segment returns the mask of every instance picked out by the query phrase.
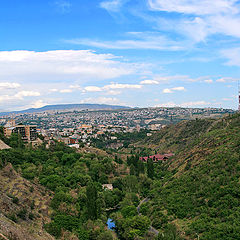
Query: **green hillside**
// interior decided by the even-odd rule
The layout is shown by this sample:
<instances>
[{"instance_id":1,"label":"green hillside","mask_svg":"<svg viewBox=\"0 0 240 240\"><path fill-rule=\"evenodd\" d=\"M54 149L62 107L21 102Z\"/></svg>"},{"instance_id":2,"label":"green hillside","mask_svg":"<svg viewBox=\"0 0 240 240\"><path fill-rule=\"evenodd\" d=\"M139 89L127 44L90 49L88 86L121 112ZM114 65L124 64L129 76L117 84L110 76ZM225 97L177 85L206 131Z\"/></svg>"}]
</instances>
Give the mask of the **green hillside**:
<instances>
[{"instance_id":1,"label":"green hillside","mask_svg":"<svg viewBox=\"0 0 240 240\"><path fill-rule=\"evenodd\" d=\"M202 239L206 240L219 239L240 239L240 129L240 115L236 114L217 120L199 120L182 122L174 126L170 126L162 131L157 133L147 140L147 144L141 143L137 145L150 148L164 152L168 150L174 151L176 155L166 163L155 166L155 179L151 190L152 197L151 201L142 206L142 213L151 218L155 227L159 229L163 229L167 222L172 222L177 228L183 237L187 239Z\"/></svg>"}]
</instances>

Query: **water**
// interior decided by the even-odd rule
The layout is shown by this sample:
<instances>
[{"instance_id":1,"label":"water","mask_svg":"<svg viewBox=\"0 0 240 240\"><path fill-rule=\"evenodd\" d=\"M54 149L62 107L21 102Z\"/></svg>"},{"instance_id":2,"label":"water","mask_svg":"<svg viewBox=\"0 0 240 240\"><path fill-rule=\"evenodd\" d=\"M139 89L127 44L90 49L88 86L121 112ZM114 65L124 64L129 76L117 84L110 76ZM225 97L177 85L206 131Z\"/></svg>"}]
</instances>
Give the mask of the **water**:
<instances>
[{"instance_id":1,"label":"water","mask_svg":"<svg viewBox=\"0 0 240 240\"><path fill-rule=\"evenodd\" d=\"M115 225L115 223L112 219L108 218L107 223L108 229L109 229L113 231L114 231Z\"/></svg>"}]
</instances>

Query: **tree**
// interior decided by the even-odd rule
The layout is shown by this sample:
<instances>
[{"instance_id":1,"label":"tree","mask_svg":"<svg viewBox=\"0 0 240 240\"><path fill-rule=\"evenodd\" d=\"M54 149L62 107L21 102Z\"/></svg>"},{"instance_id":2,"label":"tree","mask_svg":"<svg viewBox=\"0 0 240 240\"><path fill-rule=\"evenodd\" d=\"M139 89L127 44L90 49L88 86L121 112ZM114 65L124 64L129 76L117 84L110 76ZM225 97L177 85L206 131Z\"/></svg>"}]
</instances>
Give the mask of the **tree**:
<instances>
[{"instance_id":1,"label":"tree","mask_svg":"<svg viewBox=\"0 0 240 240\"><path fill-rule=\"evenodd\" d=\"M147 176L152 179L153 179L154 175L154 169L153 160L150 158L148 158L147 163Z\"/></svg>"},{"instance_id":2,"label":"tree","mask_svg":"<svg viewBox=\"0 0 240 240\"><path fill-rule=\"evenodd\" d=\"M87 201L87 209L89 218L93 220L97 219L98 215L98 210L97 203L98 195L96 186L93 181L89 182L86 189Z\"/></svg>"}]
</instances>

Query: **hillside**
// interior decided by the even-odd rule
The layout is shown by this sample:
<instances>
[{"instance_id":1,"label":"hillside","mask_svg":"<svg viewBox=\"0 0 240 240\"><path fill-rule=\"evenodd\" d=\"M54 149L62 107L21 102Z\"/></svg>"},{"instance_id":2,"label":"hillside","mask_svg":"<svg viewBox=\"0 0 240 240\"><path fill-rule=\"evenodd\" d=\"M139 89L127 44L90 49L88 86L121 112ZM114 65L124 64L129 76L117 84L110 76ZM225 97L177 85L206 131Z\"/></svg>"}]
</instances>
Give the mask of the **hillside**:
<instances>
[{"instance_id":1,"label":"hillside","mask_svg":"<svg viewBox=\"0 0 240 240\"><path fill-rule=\"evenodd\" d=\"M49 213L50 214L49 206L48 206L51 200L50 193L43 187L39 185L31 183L25 179L20 176L13 168L11 164L9 164L0 170L0 238L7 239L24 240L22 239L31 240L50 240L54 238L46 232L43 228L43 224L50 221Z\"/></svg>"},{"instance_id":2,"label":"hillside","mask_svg":"<svg viewBox=\"0 0 240 240\"><path fill-rule=\"evenodd\" d=\"M184 239L202 239L206 240L219 239L240 239L240 229L239 225L240 207L240 187L239 183L240 175L240 113L217 120L198 120L182 122L174 126L170 126L157 133L146 140L135 145L139 147L145 147L164 152L171 151L175 152L175 156L170 159L167 163L160 163L155 166L155 180L151 191L152 199L142 207L142 212L152 219L154 228L162 229L169 222L174 224Z\"/></svg>"}]
</instances>

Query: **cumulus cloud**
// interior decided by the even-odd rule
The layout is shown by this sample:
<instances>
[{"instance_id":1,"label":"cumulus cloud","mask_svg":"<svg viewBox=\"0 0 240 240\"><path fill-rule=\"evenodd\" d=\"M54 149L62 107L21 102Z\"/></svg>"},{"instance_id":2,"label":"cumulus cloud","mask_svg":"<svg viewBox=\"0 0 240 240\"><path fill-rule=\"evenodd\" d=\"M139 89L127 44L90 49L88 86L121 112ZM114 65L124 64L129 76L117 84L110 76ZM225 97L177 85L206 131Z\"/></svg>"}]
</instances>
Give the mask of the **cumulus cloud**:
<instances>
[{"instance_id":1,"label":"cumulus cloud","mask_svg":"<svg viewBox=\"0 0 240 240\"><path fill-rule=\"evenodd\" d=\"M145 85L150 85L159 84L159 82L155 80L144 80L139 83Z\"/></svg>"},{"instance_id":2,"label":"cumulus cloud","mask_svg":"<svg viewBox=\"0 0 240 240\"><path fill-rule=\"evenodd\" d=\"M98 92L102 91L102 88L95 86L88 86L84 88L85 91L90 92Z\"/></svg>"},{"instance_id":3,"label":"cumulus cloud","mask_svg":"<svg viewBox=\"0 0 240 240\"><path fill-rule=\"evenodd\" d=\"M13 95L4 95L0 96L0 104L1 102L3 103L9 101L23 100L26 97L36 97L42 95L38 92L34 91L20 91L15 94Z\"/></svg>"},{"instance_id":4,"label":"cumulus cloud","mask_svg":"<svg viewBox=\"0 0 240 240\"><path fill-rule=\"evenodd\" d=\"M42 95L38 92L34 91L21 91L17 93L13 96L17 99L21 99L25 97L34 97Z\"/></svg>"},{"instance_id":5,"label":"cumulus cloud","mask_svg":"<svg viewBox=\"0 0 240 240\"><path fill-rule=\"evenodd\" d=\"M20 87L21 85L18 83L4 82L1 83L0 81L0 90L5 89L15 89Z\"/></svg>"},{"instance_id":6,"label":"cumulus cloud","mask_svg":"<svg viewBox=\"0 0 240 240\"><path fill-rule=\"evenodd\" d=\"M136 84L122 84L116 83L112 83L110 84L105 86L102 88L107 90L114 89L141 89L142 87L142 85Z\"/></svg>"},{"instance_id":7,"label":"cumulus cloud","mask_svg":"<svg viewBox=\"0 0 240 240\"><path fill-rule=\"evenodd\" d=\"M142 85L136 84L122 84L116 83L113 83L106 85L102 87L94 86L88 86L84 88L84 92L96 92L107 91L109 92L113 90L124 89L141 89L142 87Z\"/></svg>"},{"instance_id":8,"label":"cumulus cloud","mask_svg":"<svg viewBox=\"0 0 240 240\"><path fill-rule=\"evenodd\" d=\"M70 93L74 90L70 89L63 89L58 92L62 93Z\"/></svg>"},{"instance_id":9,"label":"cumulus cloud","mask_svg":"<svg viewBox=\"0 0 240 240\"><path fill-rule=\"evenodd\" d=\"M175 87L173 88L167 88L163 89L163 91L161 92L166 93L173 93L175 91L185 91L185 88L183 87Z\"/></svg>"},{"instance_id":10,"label":"cumulus cloud","mask_svg":"<svg viewBox=\"0 0 240 240\"><path fill-rule=\"evenodd\" d=\"M122 105L126 105L123 103L118 99L114 97L115 98L109 97L99 97L97 98L88 98L81 100L81 103L89 103L104 104L109 104L113 105L111 104Z\"/></svg>"},{"instance_id":11,"label":"cumulus cloud","mask_svg":"<svg viewBox=\"0 0 240 240\"><path fill-rule=\"evenodd\" d=\"M26 82L32 82L36 81L47 82L66 81L70 82L75 80L82 81L112 79L131 74L136 72L136 65L130 63L126 63L118 60L117 57L111 54L98 54L92 51L86 50L58 50L56 51L39 52L29 51L0 51L0 81L3 79L15 79L17 78L22 79Z\"/></svg>"},{"instance_id":12,"label":"cumulus cloud","mask_svg":"<svg viewBox=\"0 0 240 240\"><path fill-rule=\"evenodd\" d=\"M27 108L40 108L47 105L48 104L44 101L42 100L39 100L35 101L31 104L29 106L25 106L25 110Z\"/></svg>"}]
</instances>

